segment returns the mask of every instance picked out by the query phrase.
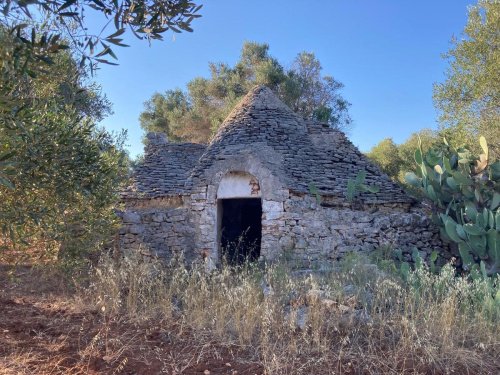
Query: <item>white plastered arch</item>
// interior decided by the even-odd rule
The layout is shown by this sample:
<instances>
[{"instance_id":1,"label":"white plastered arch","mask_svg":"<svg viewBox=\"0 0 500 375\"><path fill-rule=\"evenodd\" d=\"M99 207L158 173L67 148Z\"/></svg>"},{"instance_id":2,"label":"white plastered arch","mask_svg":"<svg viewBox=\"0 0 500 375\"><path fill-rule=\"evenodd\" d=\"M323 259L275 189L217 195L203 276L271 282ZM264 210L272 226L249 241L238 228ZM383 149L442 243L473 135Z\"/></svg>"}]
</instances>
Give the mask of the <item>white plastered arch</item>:
<instances>
[{"instance_id":1,"label":"white plastered arch","mask_svg":"<svg viewBox=\"0 0 500 375\"><path fill-rule=\"evenodd\" d=\"M232 171L223 176L219 184L217 191L217 199L244 198L261 198L261 190L259 182L257 178L249 173L240 171Z\"/></svg>"}]
</instances>

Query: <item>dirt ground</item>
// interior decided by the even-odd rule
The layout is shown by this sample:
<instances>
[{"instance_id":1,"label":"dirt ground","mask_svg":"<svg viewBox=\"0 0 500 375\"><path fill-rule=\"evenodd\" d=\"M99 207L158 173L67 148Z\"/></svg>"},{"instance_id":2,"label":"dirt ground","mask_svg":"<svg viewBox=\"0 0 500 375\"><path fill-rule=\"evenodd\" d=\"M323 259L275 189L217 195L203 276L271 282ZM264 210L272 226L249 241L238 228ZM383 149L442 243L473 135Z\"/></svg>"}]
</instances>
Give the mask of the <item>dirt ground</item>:
<instances>
[{"instance_id":1,"label":"dirt ground","mask_svg":"<svg viewBox=\"0 0 500 375\"><path fill-rule=\"evenodd\" d=\"M205 337L197 336L177 324L166 326L160 322L156 326L148 322L133 322L120 318L110 319L76 299L60 279L48 276L46 272L26 266L19 266L14 270L9 266L0 266L0 374L181 374L262 374L263 370L256 355L246 348L227 346Z\"/></svg>"},{"instance_id":2,"label":"dirt ground","mask_svg":"<svg viewBox=\"0 0 500 375\"><path fill-rule=\"evenodd\" d=\"M88 305L76 292L68 287L67 278L62 278L59 272L47 271L46 267L12 266L0 265L0 375L27 374L130 374L146 375L159 374L185 374L264 375L264 365L274 369L272 362L266 362L256 348L225 344L211 336L209 332L190 330L180 322L149 318L141 320L107 316L105 311L97 311L97 307ZM385 350L397 359L390 348L381 347L376 356L364 354L344 355L341 361L339 352L321 353L318 361L310 354L301 353L294 359L286 357L281 364L279 374L296 374L299 366L302 374L320 375L329 373L348 374L486 374L498 374L499 365L498 360L484 353L478 359L476 350L468 352L476 356L474 363L470 364L471 357L466 356L468 366L458 364L449 371L430 362L421 362L418 357L402 356L402 361L385 362ZM277 371L268 370L267 375L273 374ZM281 354L277 346L275 355Z\"/></svg>"}]
</instances>

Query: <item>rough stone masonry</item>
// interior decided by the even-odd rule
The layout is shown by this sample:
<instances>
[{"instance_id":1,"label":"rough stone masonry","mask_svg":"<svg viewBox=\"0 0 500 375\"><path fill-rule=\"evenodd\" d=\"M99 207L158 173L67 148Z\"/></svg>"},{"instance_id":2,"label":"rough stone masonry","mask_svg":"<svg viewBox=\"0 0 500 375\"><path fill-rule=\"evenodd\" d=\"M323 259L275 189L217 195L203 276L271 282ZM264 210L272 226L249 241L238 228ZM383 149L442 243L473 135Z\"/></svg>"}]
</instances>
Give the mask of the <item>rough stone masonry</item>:
<instances>
[{"instance_id":1,"label":"rough stone masonry","mask_svg":"<svg viewBox=\"0 0 500 375\"><path fill-rule=\"evenodd\" d=\"M441 242L438 230L418 207L418 204L374 165L339 131L317 122L305 120L293 112L266 87L260 86L254 88L228 116L209 145L186 143L170 143L164 134L149 133L143 163L135 170L132 183L121 195L125 208L121 215L123 223L120 233L120 247L127 251L144 251L169 259L181 252L188 262L201 259L213 266L220 265L222 258L221 237L226 229L221 227L223 212L221 202L225 199L259 199L262 209L258 224L260 236L260 258L273 262L284 256L306 266L336 259L351 251L368 252L382 246L398 249L406 256L416 247L425 259L435 249L445 258L450 258L448 247ZM354 202L347 202L346 195L348 179L355 179L361 169L366 172L366 184L379 186L378 193L359 193ZM246 214L243 208L240 216L234 218L235 225ZM232 222L232 218L226 218L225 223Z\"/></svg>"}]
</instances>

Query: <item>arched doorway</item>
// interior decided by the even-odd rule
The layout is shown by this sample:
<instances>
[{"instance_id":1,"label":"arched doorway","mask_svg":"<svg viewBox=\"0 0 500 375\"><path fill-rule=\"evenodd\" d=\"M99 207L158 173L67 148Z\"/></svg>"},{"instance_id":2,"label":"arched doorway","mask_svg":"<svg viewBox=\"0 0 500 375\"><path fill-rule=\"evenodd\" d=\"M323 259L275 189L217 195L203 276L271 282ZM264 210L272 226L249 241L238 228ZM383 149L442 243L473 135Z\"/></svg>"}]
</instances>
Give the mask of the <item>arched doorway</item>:
<instances>
[{"instance_id":1,"label":"arched doorway","mask_svg":"<svg viewBox=\"0 0 500 375\"><path fill-rule=\"evenodd\" d=\"M224 176L219 185L217 193L217 200L218 226L217 237L222 261L232 265L242 264L246 261L254 261L258 259L260 255L262 228L262 203L260 187L258 180L253 176L245 172L230 172Z\"/></svg>"}]
</instances>

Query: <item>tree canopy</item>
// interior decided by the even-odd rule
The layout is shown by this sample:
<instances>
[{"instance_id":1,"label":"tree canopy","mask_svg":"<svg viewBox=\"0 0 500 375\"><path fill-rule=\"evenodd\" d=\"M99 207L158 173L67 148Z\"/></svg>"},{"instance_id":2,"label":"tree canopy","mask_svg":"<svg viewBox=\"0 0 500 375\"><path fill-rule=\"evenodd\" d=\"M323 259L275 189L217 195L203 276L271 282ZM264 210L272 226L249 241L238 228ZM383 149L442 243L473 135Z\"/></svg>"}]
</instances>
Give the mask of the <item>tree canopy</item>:
<instances>
[{"instance_id":1,"label":"tree canopy","mask_svg":"<svg viewBox=\"0 0 500 375\"><path fill-rule=\"evenodd\" d=\"M3 102L0 111L0 221L0 232L10 241L11 245L21 246L35 243L46 250L57 250L60 243L65 243L66 252L84 253L102 243L113 227L114 220L113 207L116 201L116 189L124 180L127 174L127 157L123 147L123 137L116 137L99 128L94 124L110 112L110 104L97 86L87 81L85 74L68 51L60 51L52 60L52 64L46 64L36 67L38 73L32 77L14 62L4 64L0 72L0 96ZM28 47L14 36L0 29L0 52L8 55L10 48L18 48L21 55Z\"/></svg>"},{"instance_id":2,"label":"tree canopy","mask_svg":"<svg viewBox=\"0 0 500 375\"><path fill-rule=\"evenodd\" d=\"M125 47L122 35L129 29L137 38L149 40L160 39L166 31L192 31L190 24L198 15L201 6L186 0L40 0L25 1L7 0L0 3L0 199L0 245L23 246L34 244L46 254L51 254L50 250L58 250L59 255L75 255L98 249L113 231L116 220L114 213L118 192L128 173L128 157L123 148L125 134L111 134L95 124L111 112L111 105L98 86L89 79L98 63L114 64L109 59L118 59L111 46ZM102 15L103 27L96 33L87 26L89 12L95 20Z\"/></svg>"},{"instance_id":3,"label":"tree canopy","mask_svg":"<svg viewBox=\"0 0 500 375\"><path fill-rule=\"evenodd\" d=\"M395 180L397 180L399 175L401 162L402 162L401 156L399 154L398 146L394 142L392 138L385 138L370 150L367 156L377 163L382 170L390 177Z\"/></svg>"},{"instance_id":4,"label":"tree canopy","mask_svg":"<svg viewBox=\"0 0 500 375\"><path fill-rule=\"evenodd\" d=\"M108 58L118 59L111 46L125 47L122 36L128 28L139 39L153 40L162 38L162 34L169 30L175 32L192 31L190 24L195 19L201 6L186 0L41 0L25 1L7 0L0 3L0 202L0 247L36 246L42 251L42 255L53 254L52 250L72 261L93 250L98 250L114 231L116 220L114 212L118 192L128 173L128 157L123 148L125 134L111 134L95 124L111 113L111 105L98 86L89 79L98 63L114 64ZM93 33L86 22L89 13L96 19L102 15L103 25L101 32Z\"/></svg>"},{"instance_id":5,"label":"tree canopy","mask_svg":"<svg viewBox=\"0 0 500 375\"><path fill-rule=\"evenodd\" d=\"M431 147L440 141L441 137L434 131L430 129L423 129L414 133L404 142L398 145L391 138L387 138L381 141L370 150L366 155L373 161L390 177L394 180L403 183L405 182L405 176L406 172L413 170L415 162L414 157L415 150L421 145L426 149Z\"/></svg>"},{"instance_id":6,"label":"tree canopy","mask_svg":"<svg viewBox=\"0 0 500 375\"><path fill-rule=\"evenodd\" d=\"M32 0L28 1L6 0L0 3L0 24L4 30L14 35L28 47L26 51L32 51L29 56L35 60L49 62L51 55L61 49L70 48L72 52L79 60L81 65L87 64L92 70L96 63L114 64L109 58L116 60L117 57L111 46L128 47L123 41L123 34L128 30L139 39L154 40L161 40L164 32L171 31L177 33L184 31L192 32L191 22L200 16L199 11L202 6L188 0ZM90 30L86 21L89 13L94 17L102 16L102 29Z\"/></svg>"},{"instance_id":7,"label":"tree canopy","mask_svg":"<svg viewBox=\"0 0 500 375\"><path fill-rule=\"evenodd\" d=\"M436 84L434 88L434 98L435 104L440 113L439 119L442 130L446 131L447 137L457 146L467 146L478 151L477 141L480 135L486 136L490 143L490 154L494 157L498 157L500 152L500 36L499 32L500 18L500 3L496 0L480 0L476 6L470 7L467 21L462 39L453 39L453 46L445 56L449 62L449 67L446 73L446 81Z\"/></svg>"},{"instance_id":8,"label":"tree canopy","mask_svg":"<svg viewBox=\"0 0 500 375\"><path fill-rule=\"evenodd\" d=\"M490 160L495 161L500 156L500 77L499 73L500 59L500 3L495 0L480 0L477 5L470 8L467 25L464 30L464 36L462 40L453 39L453 46L445 56L449 62L445 81L434 85L434 103L439 112L439 129L435 131L427 129L412 134L404 143L397 145L387 138L371 149L368 154L391 178L404 182L404 174L413 169L415 150L419 148L419 141L424 149L430 149L442 143L444 137L449 144L458 149L464 147L478 154L481 150L478 141L481 135L488 139Z\"/></svg>"},{"instance_id":9,"label":"tree canopy","mask_svg":"<svg viewBox=\"0 0 500 375\"><path fill-rule=\"evenodd\" d=\"M331 76L322 75L322 65L312 52L300 52L288 70L269 54L269 45L246 41L242 48L239 61L233 66L223 63L209 63L210 78L196 77L188 83L186 91L176 89L154 94L145 104L144 110L139 117L142 128L148 132L155 131L167 133L171 141L207 142L239 100L256 84L264 84L273 90L291 108L305 117L327 122L333 127L347 130L352 122L348 111L350 104L340 94L343 85Z\"/></svg>"}]
</instances>

